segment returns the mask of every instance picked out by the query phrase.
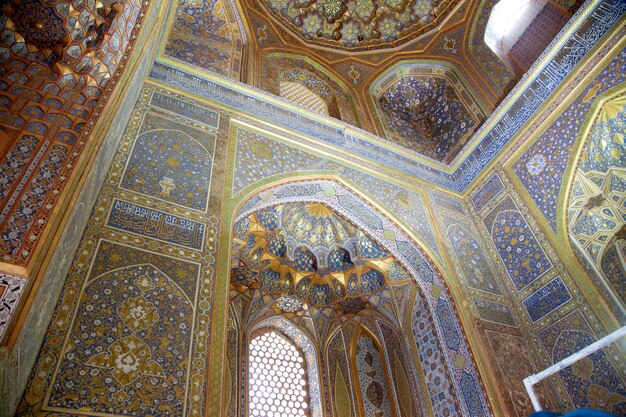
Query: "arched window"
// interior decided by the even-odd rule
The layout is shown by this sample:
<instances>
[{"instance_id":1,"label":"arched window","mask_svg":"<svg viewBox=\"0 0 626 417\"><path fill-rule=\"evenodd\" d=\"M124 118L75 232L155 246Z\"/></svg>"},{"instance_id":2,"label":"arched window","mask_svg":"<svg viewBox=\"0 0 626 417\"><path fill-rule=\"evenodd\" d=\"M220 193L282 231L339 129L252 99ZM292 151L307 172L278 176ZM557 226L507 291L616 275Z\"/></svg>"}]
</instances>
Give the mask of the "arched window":
<instances>
[{"instance_id":1,"label":"arched window","mask_svg":"<svg viewBox=\"0 0 626 417\"><path fill-rule=\"evenodd\" d=\"M248 415L252 417L260 416L267 417L310 417L309 390L305 356L301 350L290 340L275 330L271 329L265 329L256 332L250 340L248 354Z\"/></svg>"},{"instance_id":2,"label":"arched window","mask_svg":"<svg viewBox=\"0 0 626 417\"><path fill-rule=\"evenodd\" d=\"M487 46L506 64L519 76L525 73L565 25L577 8L576 2L567 8L562 8L547 0L500 0L493 8L485 31L484 40Z\"/></svg>"},{"instance_id":3,"label":"arched window","mask_svg":"<svg viewBox=\"0 0 626 417\"><path fill-rule=\"evenodd\" d=\"M530 4L530 0L502 0L493 7L485 32L484 41L494 52L504 49L504 43L507 36L512 34L513 30L520 18L527 14Z\"/></svg>"}]
</instances>

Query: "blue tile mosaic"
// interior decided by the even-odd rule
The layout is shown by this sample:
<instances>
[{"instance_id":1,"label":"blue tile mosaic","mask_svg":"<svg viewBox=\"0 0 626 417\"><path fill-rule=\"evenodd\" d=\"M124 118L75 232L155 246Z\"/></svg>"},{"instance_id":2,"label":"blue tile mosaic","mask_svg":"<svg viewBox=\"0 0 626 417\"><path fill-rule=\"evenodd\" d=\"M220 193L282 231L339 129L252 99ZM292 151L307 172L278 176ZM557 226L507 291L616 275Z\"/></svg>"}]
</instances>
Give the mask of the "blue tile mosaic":
<instances>
[{"instance_id":1,"label":"blue tile mosaic","mask_svg":"<svg viewBox=\"0 0 626 417\"><path fill-rule=\"evenodd\" d=\"M432 282L435 272L423 256L415 249L411 243L404 241L398 241L397 244L399 250L403 252L406 257L411 263L411 264L418 272L420 278L427 282Z\"/></svg>"},{"instance_id":2,"label":"blue tile mosaic","mask_svg":"<svg viewBox=\"0 0 626 417\"><path fill-rule=\"evenodd\" d=\"M463 393L463 398L469 411L469 415L473 417L484 416L490 415L484 407L483 403L481 402L481 398L477 388L475 379L471 375L466 372L463 372L460 382L461 389Z\"/></svg>"},{"instance_id":3,"label":"blue tile mosaic","mask_svg":"<svg viewBox=\"0 0 626 417\"><path fill-rule=\"evenodd\" d=\"M387 138L393 142L430 158L446 163L453 159L473 133L484 116L463 83L458 78L455 73L445 66L430 64L404 64L370 87L372 97L376 97L375 105Z\"/></svg>"},{"instance_id":4,"label":"blue tile mosaic","mask_svg":"<svg viewBox=\"0 0 626 417\"><path fill-rule=\"evenodd\" d=\"M186 246L198 250L202 249L204 234L204 224L148 208L121 200L115 199L113 202L110 214L107 222L107 226L134 233L179 245Z\"/></svg>"},{"instance_id":5,"label":"blue tile mosaic","mask_svg":"<svg viewBox=\"0 0 626 417\"><path fill-rule=\"evenodd\" d=\"M214 146L215 137L199 131L195 132L194 136L189 136L185 131L189 133L190 129L158 116L144 118L143 128L147 131L137 136L132 153L128 161L120 186L124 188L197 210L205 211L208 200L208 193L210 185L213 159L212 151ZM166 126L178 127L179 130L167 129ZM147 130L154 125L157 130ZM208 146L198 140L208 141Z\"/></svg>"},{"instance_id":6,"label":"blue tile mosaic","mask_svg":"<svg viewBox=\"0 0 626 417\"><path fill-rule=\"evenodd\" d=\"M416 346L419 360L425 376L427 390L433 406L433 412L436 417L441 417L453 415L461 415L460 407L453 395L454 387L452 379L448 373L443 355L437 353L442 351L435 327L422 297L418 294L412 307L411 318L411 335ZM414 375L415 381L420 379L416 370Z\"/></svg>"},{"instance_id":7,"label":"blue tile mosaic","mask_svg":"<svg viewBox=\"0 0 626 417\"><path fill-rule=\"evenodd\" d=\"M622 71L626 63L626 51L622 50L589 84L578 97L516 162L513 168L516 174L547 220L552 229L556 232L557 228L556 220L557 202L562 185L564 172L570 159L573 145L591 107L594 102L593 98L626 80L626 72Z\"/></svg>"},{"instance_id":8,"label":"blue tile mosaic","mask_svg":"<svg viewBox=\"0 0 626 417\"><path fill-rule=\"evenodd\" d=\"M70 342L59 359L59 367L55 375L47 402L48 406L77 411L88 405L94 412L123 414L123 409L131 408L151 414L182 415L185 385L190 365L186 357L191 343L193 327L192 303L181 290L167 275L152 266L131 266L113 271L91 280L82 293L75 320L68 336ZM149 396L153 401L142 401L143 395Z\"/></svg>"},{"instance_id":9,"label":"blue tile mosaic","mask_svg":"<svg viewBox=\"0 0 626 417\"><path fill-rule=\"evenodd\" d=\"M517 290L521 290L552 268L552 264L534 235L523 215L518 211L517 207L511 198L507 197L484 217L483 221L489 232L492 240L512 282Z\"/></svg>"},{"instance_id":10,"label":"blue tile mosaic","mask_svg":"<svg viewBox=\"0 0 626 417\"><path fill-rule=\"evenodd\" d=\"M437 304L436 311L443 329L444 337L448 348L453 350L457 350L459 346L460 342L460 337L458 331L452 318L452 314L453 314L447 301L439 299Z\"/></svg>"},{"instance_id":11,"label":"blue tile mosaic","mask_svg":"<svg viewBox=\"0 0 626 417\"><path fill-rule=\"evenodd\" d=\"M572 298L561 277L557 275L557 277L526 298L523 303L532 321L535 322L564 304Z\"/></svg>"},{"instance_id":12,"label":"blue tile mosaic","mask_svg":"<svg viewBox=\"0 0 626 417\"><path fill-rule=\"evenodd\" d=\"M474 297L474 304L475 304L481 319L511 326L516 326L515 320L508 306L503 304L484 299L482 298Z\"/></svg>"},{"instance_id":13,"label":"blue tile mosaic","mask_svg":"<svg viewBox=\"0 0 626 417\"><path fill-rule=\"evenodd\" d=\"M472 203L477 211L481 211L485 206L501 193L504 189L504 185L501 180L497 173L495 174L485 182L485 184L476 191L471 198Z\"/></svg>"}]
</instances>

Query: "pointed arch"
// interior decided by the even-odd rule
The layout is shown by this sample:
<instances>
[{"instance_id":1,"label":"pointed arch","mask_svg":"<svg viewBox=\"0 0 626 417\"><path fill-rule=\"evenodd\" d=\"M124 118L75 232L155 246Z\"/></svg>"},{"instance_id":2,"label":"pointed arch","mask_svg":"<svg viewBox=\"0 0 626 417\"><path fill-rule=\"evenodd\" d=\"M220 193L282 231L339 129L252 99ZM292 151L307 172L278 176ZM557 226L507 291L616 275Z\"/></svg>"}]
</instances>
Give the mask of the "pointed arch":
<instances>
[{"instance_id":1,"label":"pointed arch","mask_svg":"<svg viewBox=\"0 0 626 417\"><path fill-rule=\"evenodd\" d=\"M374 333L363 325L359 325L354 334L350 348L353 353L351 364L355 377L355 384L361 388L356 390L360 401L356 402L360 405L362 415L381 415L385 417L397 417L397 407L396 398L391 395L392 391L389 368L384 358L382 345Z\"/></svg>"},{"instance_id":2,"label":"pointed arch","mask_svg":"<svg viewBox=\"0 0 626 417\"><path fill-rule=\"evenodd\" d=\"M349 350L350 344L342 327L337 327L329 337L327 345L325 347L325 352L327 370L326 375L328 385L335 388L330 392L331 408L337 417L358 416L355 393L356 391L355 382L351 370Z\"/></svg>"},{"instance_id":3,"label":"pointed arch","mask_svg":"<svg viewBox=\"0 0 626 417\"><path fill-rule=\"evenodd\" d=\"M566 242L571 255L581 264L586 273L573 276L579 286L587 288L589 280L607 303L612 313L622 322L626 317L626 301L623 290L626 286L622 273L615 274L611 272L626 269L624 254L626 243L626 211L622 208L626 201L626 194L620 185L626 181L626 147L622 128L616 127L626 119L626 84L622 83L597 97L587 113L574 143L573 150L566 168L557 206L557 236ZM612 266L607 265L607 258L614 261Z\"/></svg>"},{"instance_id":4,"label":"pointed arch","mask_svg":"<svg viewBox=\"0 0 626 417\"><path fill-rule=\"evenodd\" d=\"M395 223L339 181L326 179L308 179L281 183L257 191L243 199L234 211L232 228L236 222L261 209L289 202L323 203L369 235L408 271L414 282L424 295L424 307L433 321L434 337L447 343L441 343L441 354L446 367L455 370L452 374L452 383L458 396L464 400L459 401L462 413L469 415L490 415L491 411L487 401L485 391L456 309L450 290L439 269L425 251Z\"/></svg>"},{"instance_id":5,"label":"pointed arch","mask_svg":"<svg viewBox=\"0 0 626 417\"><path fill-rule=\"evenodd\" d=\"M254 337L255 332L271 330L275 331L288 341L300 351L305 362L306 374L308 390L308 396L310 412L310 417L321 417L324 415L323 406L323 393L320 375L320 370L318 362L319 353L314 342L310 339L308 335L295 325L284 317L280 316L275 316L260 321L255 324L250 326L246 333L246 338L244 342L247 346ZM247 381L241 385L246 386L248 385L245 369L242 374L245 381Z\"/></svg>"}]
</instances>

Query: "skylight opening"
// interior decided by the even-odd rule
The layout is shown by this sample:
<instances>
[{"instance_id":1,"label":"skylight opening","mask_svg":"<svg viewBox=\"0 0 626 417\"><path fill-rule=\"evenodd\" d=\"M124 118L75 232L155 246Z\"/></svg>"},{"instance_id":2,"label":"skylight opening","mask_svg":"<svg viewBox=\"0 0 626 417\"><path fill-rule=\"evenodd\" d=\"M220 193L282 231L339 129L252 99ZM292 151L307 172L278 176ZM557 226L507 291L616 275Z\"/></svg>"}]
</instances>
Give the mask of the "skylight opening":
<instances>
[{"instance_id":1,"label":"skylight opening","mask_svg":"<svg viewBox=\"0 0 626 417\"><path fill-rule=\"evenodd\" d=\"M484 41L493 51L497 53L501 46L503 40L515 26L516 21L522 18L530 5L531 0L502 0L494 6L485 30Z\"/></svg>"}]
</instances>

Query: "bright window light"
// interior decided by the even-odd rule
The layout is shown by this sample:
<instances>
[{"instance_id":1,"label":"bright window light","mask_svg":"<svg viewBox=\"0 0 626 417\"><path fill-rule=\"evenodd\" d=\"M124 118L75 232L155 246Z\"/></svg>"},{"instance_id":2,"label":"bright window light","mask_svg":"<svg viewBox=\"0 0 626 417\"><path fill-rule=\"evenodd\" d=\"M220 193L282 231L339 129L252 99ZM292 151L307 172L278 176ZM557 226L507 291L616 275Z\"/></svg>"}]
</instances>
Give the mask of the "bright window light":
<instances>
[{"instance_id":1,"label":"bright window light","mask_svg":"<svg viewBox=\"0 0 626 417\"><path fill-rule=\"evenodd\" d=\"M309 417L308 388L306 381L303 356L299 349L289 341L274 330L252 338L249 347L249 362L248 381L249 403L249 415L255 416L280 417Z\"/></svg>"},{"instance_id":2,"label":"bright window light","mask_svg":"<svg viewBox=\"0 0 626 417\"><path fill-rule=\"evenodd\" d=\"M514 25L515 21L522 17L530 4L530 0L502 0L494 6L487 25L484 38L485 43L494 51L498 50L502 41Z\"/></svg>"}]
</instances>

